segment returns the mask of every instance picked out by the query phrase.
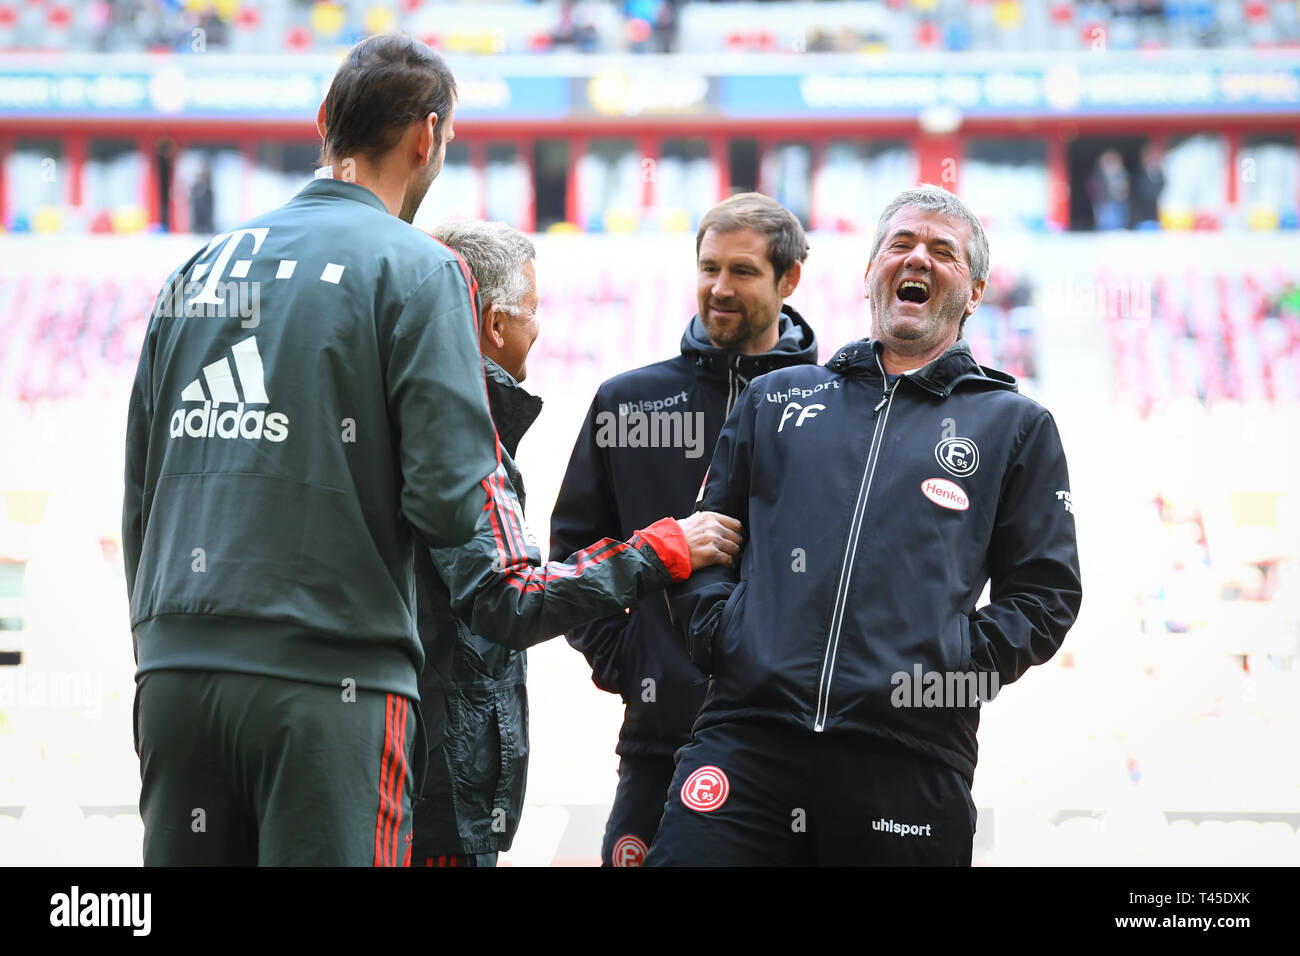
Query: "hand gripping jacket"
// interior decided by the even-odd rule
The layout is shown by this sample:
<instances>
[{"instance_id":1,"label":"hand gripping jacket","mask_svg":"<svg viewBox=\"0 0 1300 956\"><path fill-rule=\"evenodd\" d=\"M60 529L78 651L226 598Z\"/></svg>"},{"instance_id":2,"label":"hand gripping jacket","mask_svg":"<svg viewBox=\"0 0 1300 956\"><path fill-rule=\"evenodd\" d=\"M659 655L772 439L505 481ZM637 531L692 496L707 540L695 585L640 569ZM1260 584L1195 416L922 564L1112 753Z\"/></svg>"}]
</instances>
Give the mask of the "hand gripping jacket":
<instances>
[{"instance_id":1,"label":"hand gripping jacket","mask_svg":"<svg viewBox=\"0 0 1300 956\"><path fill-rule=\"evenodd\" d=\"M889 741L954 766L971 782L977 760L978 691L988 694L1052 656L1079 613L1081 585L1066 461L1053 417L1042 406L1018 394L1010 376L978 366L961 340L928 366L889 384L872 341L846 345L826 366L789 368L755 379L727 421L715 451L701 507L741 519L748 535L739 572L708 568L668 594L674 620L687 634L690 655L714 677L695 728L726 722L773 719L818 732L853 732ZM976 610L976 602L991 579L991 603Z\"/></svg>"},{"instance_id":2,"label":"hand gripping jacket","mask_svg":"<svg viewBox=\"0 0 1300 956\"><path fill-rule=\"evenodd\" d=\"M493 361L484 359L490 405L500 438L502 466L490 482L492 495L481 515L475 537L465 546L416 553L418 625L426 659L419 686L431 757L415 812L416 841L422 850L434 845L439 853L486 853L510 848L523 805L529 747L524 649L584 622L618 612L690 574L690 557L683 532L673 519L663 519L621 541L606 538L560 561L543 564L534 538L523 523L524 487L514 457L519 441L536 418L542 404Z\"/></svg>"},{"instance_id":3,"label":"hand gripping jacket","mask_svg":"<svg viewBox=\"0 0 1300 956\"><path fill-rule=\"evenodd\" d=\"M817 343L812 329L799 313L787 305L779 319L780 340L770 352L750 355L713 347L696 316L682 334L681 355L612 377L599 388L577 440L551 519L551 556L556 559L601 536L621 537L662 515L684 516L693 511L719 431L738 396L753 377L791 365L817 362ZM654 599L630 612L570 630L568 642L588 658L596 687L621 695L627 707L616 752L622 755L647 754L669 756L686 742L705 692L706 679L687 657L664 602ZM650 447L600 441L601 416L630 418L633 412L653 414L660 411L692 416L690 423L700 423L694 448Z\"/></svg>"}]
</instances>

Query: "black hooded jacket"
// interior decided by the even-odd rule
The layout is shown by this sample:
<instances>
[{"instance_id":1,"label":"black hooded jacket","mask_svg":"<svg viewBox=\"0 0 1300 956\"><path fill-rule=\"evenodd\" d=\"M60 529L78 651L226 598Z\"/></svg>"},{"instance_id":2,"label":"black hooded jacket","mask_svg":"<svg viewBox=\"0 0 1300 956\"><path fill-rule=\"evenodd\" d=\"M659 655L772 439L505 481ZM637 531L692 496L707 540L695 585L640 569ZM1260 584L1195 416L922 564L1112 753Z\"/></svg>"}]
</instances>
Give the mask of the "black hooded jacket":
<instances>
[{"instance_id":1,"label":"black hooded jacket","mask_svg":"<svg viewBox=\"0 0 1300 956\"><path fill-rule=\"evenodd\" d=\"M681 355L615 376L599 387L577 440L551 519L551 554L554 559L601 537L621 538L663 516L684 517L692 513L722 424L750 380L775 369L817 362L817 343L812 329L798 312L786 305L779 321L779 342L770 352L752 355L716 348L709 341L697 315L681 337ZM662 600L652 600L635 609L568 632L568 641L588 658L597 687L622 696L626 707L617 753L669 755L687 741L708 680L689 660Z\"/></svg>"},{"instance_id":2,"label":"black hooded jacket","mask_svg":"<svg viewBox=\"0 0 1300 956\"><path fill-rule=\"evenodd\" d=\"M691 658L714 678L694 729L722 723L776 721L819 733L856 733L942 761L973 780L980 701L1055 654L1079 612L1082 592L1067 464L1054 419L1043 406L1017 393L1014 378L977 365L963 340L925 367L889 382L872 341L847 344L826 366L785 369L752 381L719 437L700 507L741 519L747 536L739 569L708 567L668 593L671 613L686 634ZM984 587L991 582L991 603L976 608Z\"/></svg>"}]
</instances>

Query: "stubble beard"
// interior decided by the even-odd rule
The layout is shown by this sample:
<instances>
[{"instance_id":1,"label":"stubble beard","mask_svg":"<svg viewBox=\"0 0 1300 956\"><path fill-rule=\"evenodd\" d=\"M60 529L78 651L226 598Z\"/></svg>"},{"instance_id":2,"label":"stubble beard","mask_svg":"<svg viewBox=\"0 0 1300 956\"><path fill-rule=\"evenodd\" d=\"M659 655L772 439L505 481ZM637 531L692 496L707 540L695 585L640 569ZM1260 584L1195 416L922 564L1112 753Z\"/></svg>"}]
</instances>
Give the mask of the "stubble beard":
<instances>
[{"instance_id":1,"label":"stubble beard","mask_svg":"<svg viewBox=\"0 0 1300 956\"><path fill-rule=\"evenodd\" d=\"M888 327L885 322L894 298L887 287L873 287L871 300L872 310L872 335L880 340L892 351L901 354L921 354L934 346L926 340L939 328L946 328L951 324L954 330L960 330L962 316L970 297L969 291L959 288L951 290L933 311L929 322L923 329L914 326L897 329L892 322Z\"/></svg>"},{"instance_id":2,"label":"stubble beard","mask_svg":"<svg viewBox=\"0 0 1300 956\"><path fill-rule=\"evenodd\" d=\"M423 175L408 186L399 215L400 219L411 224L433 181L441 171L442 165L442 152L439 148L439 152L422 171Z\"/></svg>"},{"instance_id":3,"label":"stubble beard","mask_svg":"<svg viewBox=\"0 0 1300 956\"><path fill-rule=\"evenodd\" d=\"M736 309L739 314L737 321L725 329L719 328L718 324L706 318L701 319L711 343L717 347L729 350L743 350L766 333L776 318L760 327L758 320L750 314L743 304L737 302Z\"/></svg>"}]
</instances>

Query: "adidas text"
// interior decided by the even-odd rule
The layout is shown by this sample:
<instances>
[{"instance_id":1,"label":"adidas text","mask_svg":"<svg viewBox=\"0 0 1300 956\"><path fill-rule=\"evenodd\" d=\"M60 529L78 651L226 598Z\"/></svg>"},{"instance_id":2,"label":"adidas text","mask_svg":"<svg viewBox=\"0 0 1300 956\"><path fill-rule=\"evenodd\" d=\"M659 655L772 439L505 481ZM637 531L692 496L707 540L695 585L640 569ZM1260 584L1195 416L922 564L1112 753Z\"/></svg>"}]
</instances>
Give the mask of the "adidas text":
<instances>
[{"instance_id":1,"label":"adidas text","mask_svg":"<svg viewBox=\"0 0 1300 956\"><path fill-rule=\"evenodd\" d=\"M219 412L209 401L205 401L202 407L188 410L178 408L172 415L170 426L170 437L219 438L227 439L242 438L258 440L263 438L272 442L283 442L288 434L288 418L283 413L275 412L268 413L259 409L245 409L244 403L239 403L234 407Z\"/></svg>"}]
</instances>

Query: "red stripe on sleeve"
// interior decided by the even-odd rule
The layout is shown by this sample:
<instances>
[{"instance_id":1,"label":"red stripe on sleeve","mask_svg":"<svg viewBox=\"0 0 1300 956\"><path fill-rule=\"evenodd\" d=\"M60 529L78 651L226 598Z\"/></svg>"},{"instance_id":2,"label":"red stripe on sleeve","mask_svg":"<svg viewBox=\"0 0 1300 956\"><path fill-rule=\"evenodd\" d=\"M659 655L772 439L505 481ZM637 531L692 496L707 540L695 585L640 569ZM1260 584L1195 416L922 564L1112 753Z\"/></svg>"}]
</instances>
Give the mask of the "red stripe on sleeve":
<instances>
[{"instance_id":1,"label":"red stripe on sleeve","mask_svg":"<svg viewBox=\"0 0 1300 956\"><path fill-rule=\"evenodd\" d=\"M481 332L479 325L480 319L476 309L478 289L477 283L464 259L453 249L430 232L424 232L445 248L454 256L465 282L470 302L470 308L473 318L473 331L476 343L480 340ZM494 421L493 428L496 447L495 449L497 465L501 464L501 447ZM485 401L487 396L487 375L484 367L483 374ZM481 356L481 345L479 351Z\"/></svg>"},{"instance_id":2,"label":"red stripe on sleeve","mask_svg":"<svg viewBox=\"0 0 1300 956\"><path fill-rule=\"evenodd\" d=\"M510 568L506 579L518 590L525 593L543 590L549 584L559 579L580 576L600 564L633 546L628 542L620 542L609 539L604 540L578 553L577 563L573 565L561 562L550 562L540 567Z\"/></svg>"},{"instance_id":3,"label":"red stripe on sleeve","mask_svg":"<svg viewBox=\"0 0 1300 956\"><path fill-rule=\"evenodd\" d=\"M487 494L485 509L489 514L489 518L498 555L504 565L507 555L507 548L501 529L490 478L483 480L482 484Z\"/></svg>"},{"instance_id":4,"label":"red stripe on sleeve","mask_svg":"<svg viewBox=\"0 0 1300 956\"><path fill-rule=\"evenodd\" d=\"M505 486L506 479L502 469L496 475L496 484L500 491L498 506L502 513L502 519L508 533L511 537L512 546L517 550L517 558L525 564L529 563L525 534L520 526L516 512L509 504L508 492Z\"/></svg>"}]
</instances>

